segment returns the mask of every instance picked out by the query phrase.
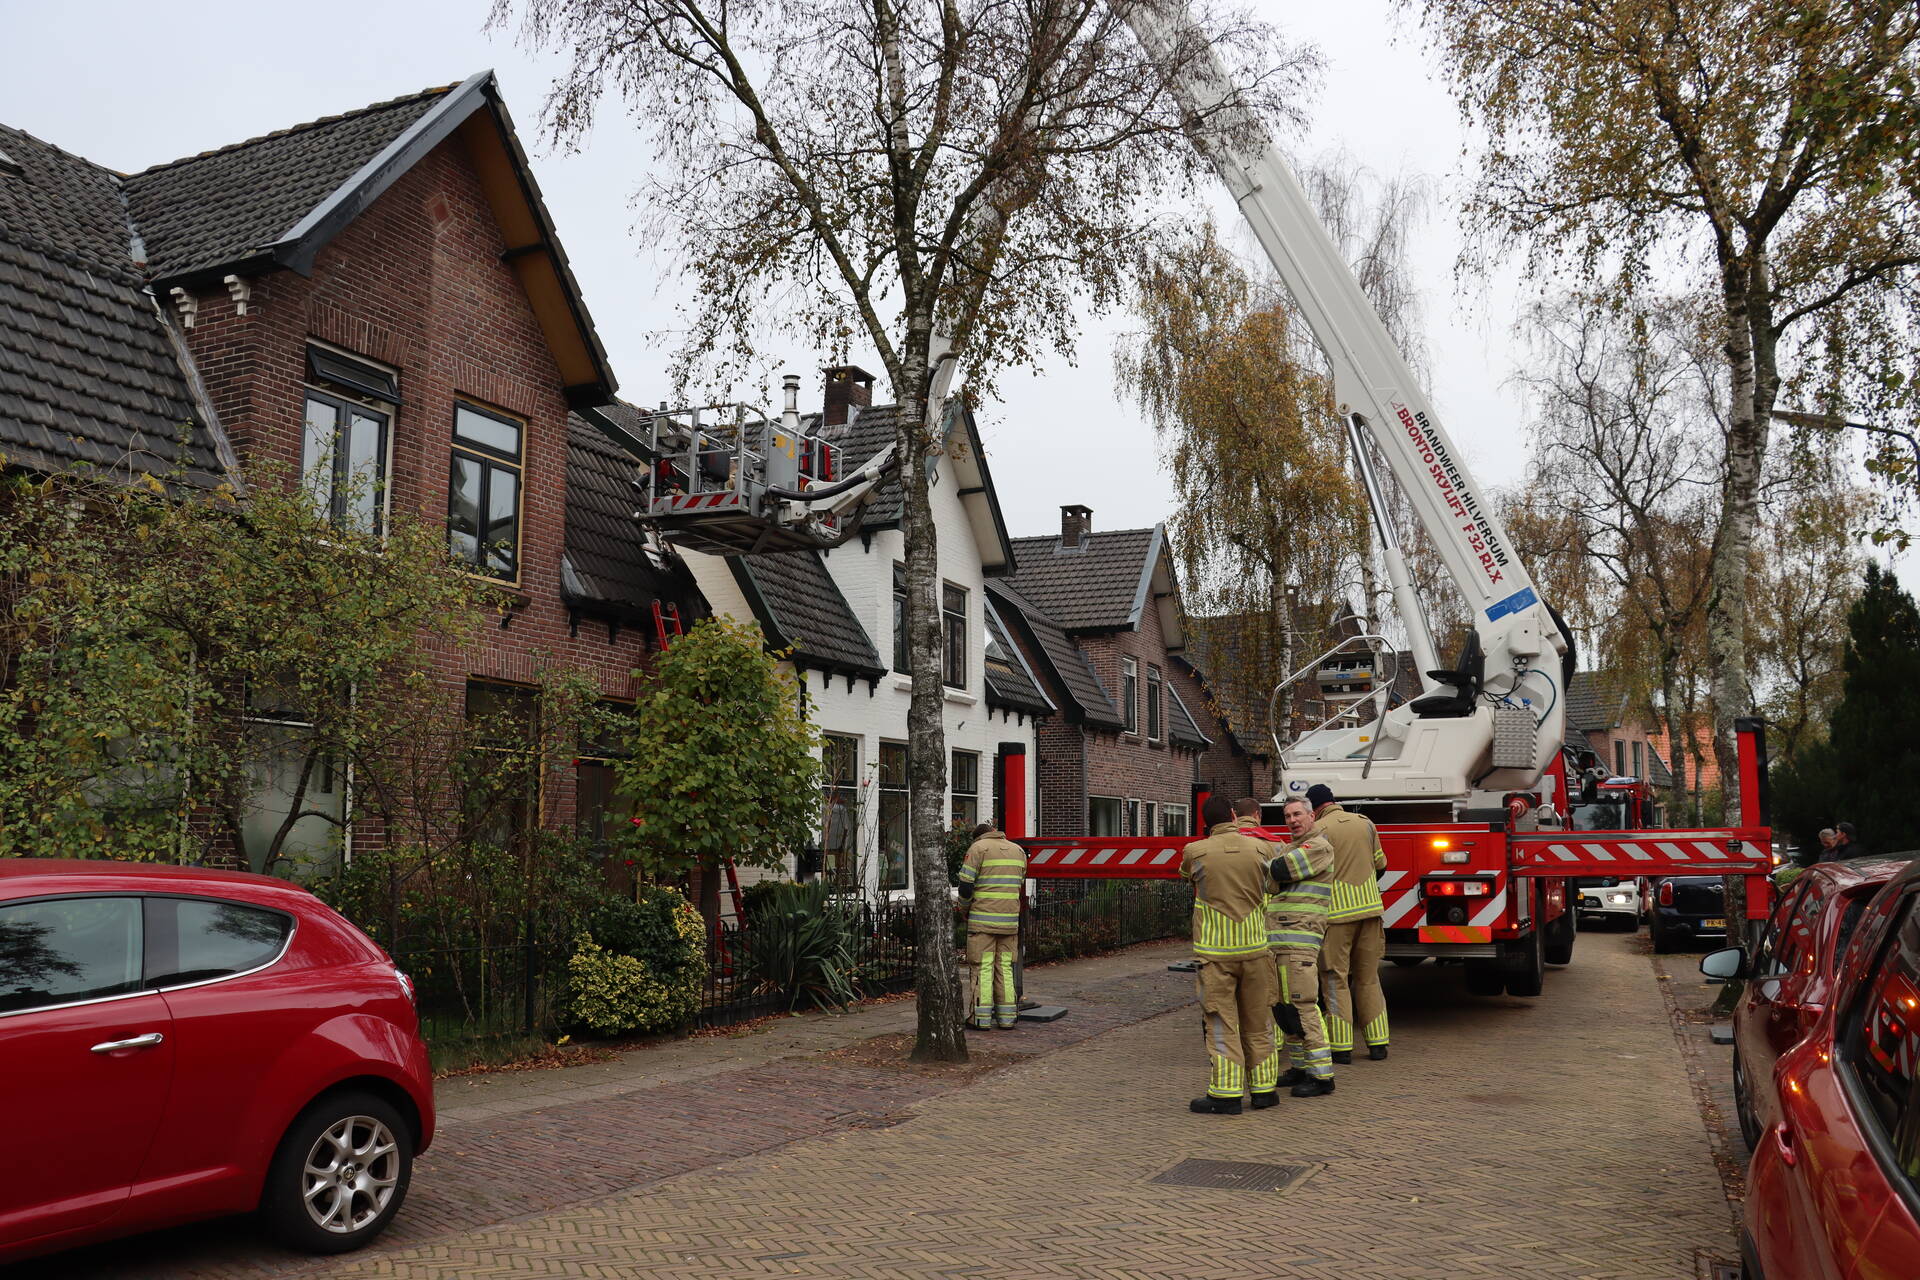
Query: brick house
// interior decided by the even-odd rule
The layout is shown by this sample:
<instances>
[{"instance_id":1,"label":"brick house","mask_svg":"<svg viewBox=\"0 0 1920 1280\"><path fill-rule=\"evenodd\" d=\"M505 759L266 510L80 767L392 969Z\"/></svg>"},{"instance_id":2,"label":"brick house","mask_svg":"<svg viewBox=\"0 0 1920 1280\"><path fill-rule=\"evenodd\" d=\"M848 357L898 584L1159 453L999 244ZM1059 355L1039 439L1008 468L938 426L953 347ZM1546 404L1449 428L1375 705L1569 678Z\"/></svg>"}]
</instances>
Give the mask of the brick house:
<instances>
[{"instance_id":1,"label":"brick house","mask_svg":"<svg viewBox=\"0 0 1920 1280\"><path fill-rule=\"evenodd\" d=\"M1215 715L1201 678L1180 657L1187 639L1164 526L1094 533L1089 507L1063 506L1060 534L1014 539L1015 571L988 586L989 597L1041 689L1062 711L1041 723L1038 737L1039 835L1188 834L1194 827L1193 799L1196 786L1235 794L1245 775L1230 768L1236 748Z\"/></svg>"},{"instance_id":2,"label":"brick house","mask_svg":"<svg viewBox=\"0 0 1920 1280\"><path fill-rule=\"evenodd\" d=\"M792 870L887 894L912 889L907 790L909 680L904 631L902 496L896 473L880 483L853 537L831 549L727 557L687 551L685 561L712 611L758 621L774 648L790 651L789 662L807 690L809 714L822 733L826 772L821 847ZM959 407L950 416L929 492L937 538L944 663L944 732L948 757L948 812L957 826L1000 819L1004 805L996 762L1005 749L1034 754L1036 731L1056 710L1007 638L989 590L1015 563L987 461L971 411ZM872 375L850 365L827 370L821 415L804 424L841 448L841 473L850 473L895 440L895 408L871 403ZM1029 770L1027 808L1032 814L1034 778ZM742 869L743 884L758 875Z\"/></svg>"},{"instance_id":3,"label":"brick house","mask_svg":"<svg viewBox=\"0 0 1920 1280\"><path fill-rule=\"evenodd\" d=\"M1637 709L1631 707L1628 693L1604 672L1577 671L1569 687L1565 742L1577 765L1583 761L1608 769L1612 776L1641 778L1658 787L1672 787L1673 775L1654 745L1657 731L1649 727Z\"/></svg>"},{"instance_id":4,"label":"brick house","mask_svg":"<svg viewBox=\"0 0 1920 1280\"><path fill-rule=\"evenodd\" d=\"M51 470L82 461L157 474L181 467L188 484L246 486L251 467L268 459L300 472L341 521L372 528L402 506L448 526L450 548L514 594L508 614L474 618L473 646L434 652L450 706L507 705L533 697L543 663L589 674L605 699L628 699L651 646L642 624L662 597L692 607L691 582L622 526L620 489L631 469L569 411L612 402L616 383L491 73L430 90L122 176L13 130L0 128L0 446L9 465ZM591 829L612 803L605 764L588 759L539 795L540 822ZM268 770L257 818L277 825L282 781ZM331 828L310 818L298 838L316 849ZM347 850L383 836L364 823L348 835ZM345 805L347 781L309 804Z\"/></svg>"}]
</instances>

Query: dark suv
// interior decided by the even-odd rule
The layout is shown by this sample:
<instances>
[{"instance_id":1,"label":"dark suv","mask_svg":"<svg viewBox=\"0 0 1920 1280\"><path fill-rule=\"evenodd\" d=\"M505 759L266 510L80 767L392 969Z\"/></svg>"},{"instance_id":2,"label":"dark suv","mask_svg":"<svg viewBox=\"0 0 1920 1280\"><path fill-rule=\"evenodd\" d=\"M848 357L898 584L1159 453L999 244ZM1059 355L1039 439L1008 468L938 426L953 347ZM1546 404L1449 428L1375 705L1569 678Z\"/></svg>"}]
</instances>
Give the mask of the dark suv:
<instances>
[{"instance_id":1,"label":"dark suv","mask_svg":"<svg viewBox=\"0 0 1920 1280\"><path fill-rule=\"evenodd\" d=\"M1689 948L1704 941L1718 942L1726 938L1727 926L1723 878L1715 876L1676 876L1657 879L1653 882L1648 904L1649 931L1655 952L1668 953Z\"/></svg>"}]
</instances>

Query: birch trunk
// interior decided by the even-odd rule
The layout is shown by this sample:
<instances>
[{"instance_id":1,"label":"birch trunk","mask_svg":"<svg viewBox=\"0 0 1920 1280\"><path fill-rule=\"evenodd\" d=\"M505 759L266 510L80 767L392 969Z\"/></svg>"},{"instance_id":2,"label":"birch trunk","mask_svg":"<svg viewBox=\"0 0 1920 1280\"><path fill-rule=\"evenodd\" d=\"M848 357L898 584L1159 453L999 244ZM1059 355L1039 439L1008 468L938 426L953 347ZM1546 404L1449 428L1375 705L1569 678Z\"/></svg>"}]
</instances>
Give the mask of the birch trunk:
<instances>
[{"instance_id":1,"label":"birch trunk","mask_svg":"<svg viewBox=\"0 0 1920 1280\"><path fill-rule=\"evenodd\" d=\"M909 827L915 910L917 1028L913 1061L966 1062L965 1015L953 942L954 905L946 867L947 824L944 803L947 784L941 622L936 531L930 509L927 465L934 436L931 420L943 407L927 404L928 352L933 328L930 315L910 321L904 350L896 434L903 502L904 565L907 585L906 619L912 687L909 710Z\"/></svg>"}]
</instances>

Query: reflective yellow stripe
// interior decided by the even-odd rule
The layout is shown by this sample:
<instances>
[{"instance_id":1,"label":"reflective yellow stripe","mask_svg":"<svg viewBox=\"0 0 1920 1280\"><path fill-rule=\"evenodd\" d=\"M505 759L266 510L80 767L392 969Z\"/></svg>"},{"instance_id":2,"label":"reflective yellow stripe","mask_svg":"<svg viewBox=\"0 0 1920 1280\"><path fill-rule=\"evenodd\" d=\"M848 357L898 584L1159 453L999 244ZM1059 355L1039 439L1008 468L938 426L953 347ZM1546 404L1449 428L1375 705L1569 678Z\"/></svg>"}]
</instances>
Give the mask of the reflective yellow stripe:
<instances>
[{"instance_id":1,"label":"reflective yellow stripe","mask_svg":"<svg viewBox=\"0 0 1920 1280\"><path fill-rule=\"evenodd\" d=\"M1381 914L1382 903L1376 883L1369 881L1362 884L1335 883L1332 887L1331 904L1328 917L1330 921L1338 922Z\"/></svg>"},{"instance_id":2,"label":"reflective yellow stripe","mask_svg":"<svg viewBox=\"0 0 1920 1280\"><path fill-rule=\"evenodd\" d=\"M1242 920L1235 920L1201 901L1195 905L1194 930L1194 946L1196 954L1206 958L1226 959L1261 955L1268 948L1264 912L1254 911Z\"/></svg>"}]
</instances>

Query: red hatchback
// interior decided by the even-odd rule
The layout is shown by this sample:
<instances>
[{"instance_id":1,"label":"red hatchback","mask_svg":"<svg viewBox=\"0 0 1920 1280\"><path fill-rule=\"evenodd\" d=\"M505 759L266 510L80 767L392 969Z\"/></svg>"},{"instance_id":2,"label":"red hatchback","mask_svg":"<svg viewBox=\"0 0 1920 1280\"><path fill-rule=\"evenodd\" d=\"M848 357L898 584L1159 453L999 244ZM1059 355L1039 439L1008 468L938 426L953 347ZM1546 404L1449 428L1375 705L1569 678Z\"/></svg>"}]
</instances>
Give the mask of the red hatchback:
<instances>
[{"instance_id":1,"label":"red hatchback","mask_svg":"<svg viewBox=\"0 0 1920 1280\"><path fill-rule=\"evenodd\" d=\"M258 1210L287 1243L314 1252L340 1252L363 1245L385 1227L405 1199L414 1155L431 1140L434 1119L430 1070L407 980L373 941L298 885L257 875L119 862L0 858L0 1071L10 1147L23 1157L0 1163L0 1262L184 1221Z\"/></svg>"},{"instance_id":2,"label":"red hatchback","mask_svg":"<svg viewBox=\"0 0 1920 1280\"><path fill-rule=\"evenodd\" d=\"M1780 1056L1768 1079L1753 1078L1754 1092L1770 1091L1773 1120L1762 1132L1750 1166L1742 1245L1746 1280L1906 1280L1920 1273L1920 1058L1920 863L1910 863L1885 885L1861 913L1826 1003L1803 1038Z\"/></svg>"},{"instance_id":3,"label":"red hatchback","mask_svg":"<svg viewBox=\"0 0 1920 1280\"><path fill-rule=\"evenodd\" d=\"M1819 863L1801 874L1784 889L1769 926L1750 958L1730 948L1700 962L1703 970L1718 976L1738 976L1747 980L1733 1019L1735 1039L1733 1071L1737 1115L1743 1137L1750 1151L1778 1117L1774 1093L1769 1086L1776 1061L1808 1034L1832 1000L1845 950L1871 900L1884 884L1905 869L1908 863L1891 858Z\"/></svg>"}]
</instances>

